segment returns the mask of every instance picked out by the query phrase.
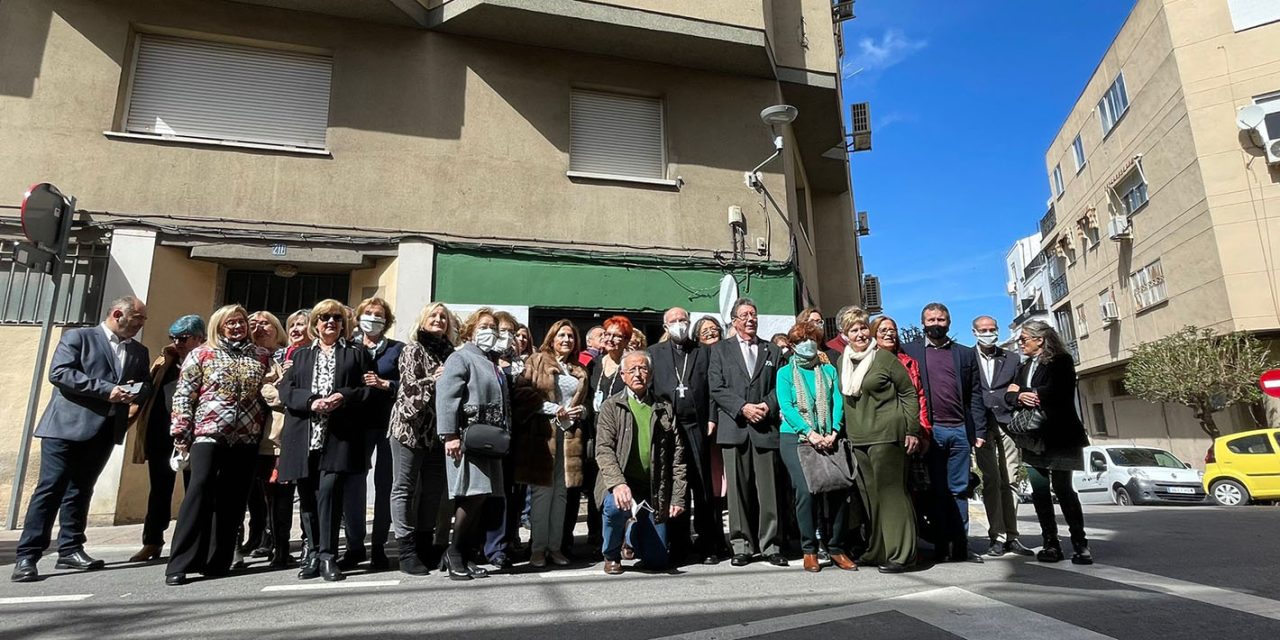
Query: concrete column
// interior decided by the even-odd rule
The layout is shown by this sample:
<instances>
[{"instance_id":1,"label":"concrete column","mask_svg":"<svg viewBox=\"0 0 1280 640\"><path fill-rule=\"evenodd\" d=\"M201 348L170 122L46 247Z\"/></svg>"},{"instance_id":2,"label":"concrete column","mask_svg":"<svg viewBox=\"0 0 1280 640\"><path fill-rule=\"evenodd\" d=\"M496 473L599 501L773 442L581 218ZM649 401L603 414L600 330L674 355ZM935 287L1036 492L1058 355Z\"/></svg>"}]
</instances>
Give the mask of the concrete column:
<instances>
[{"instance_id":1,"label":"concrete column","mask_svg":"<svg viewBox=\"0 0 1280 640\"><path fill-rule=\"evenodd\" d=\"M410 338L416 329L416 319L423 307L434 299L434 269L435 247L429 242L421 240L404 240L399 243L396 280L397 291L395 305L399 316L396 326L396 339L405 340Z\"/></svg>"},{"instance_id":2,"label":"concrete column","mask_svg":"<svg viewBox=\"0 0 1280 640\"><path fill-rule=\"evenodd\" d=\"M104 317L113 299L132 294L146 303L149 292L156 238L154 230L124 228L113 230L110 252L110 260L106 277L100 317ZM122 477L125 447L116 446L97 482L90 508L89 519L91 524L116 524L116 508ZM142 340L141 332L135 339Z\"/></svg>"}]
</instances>

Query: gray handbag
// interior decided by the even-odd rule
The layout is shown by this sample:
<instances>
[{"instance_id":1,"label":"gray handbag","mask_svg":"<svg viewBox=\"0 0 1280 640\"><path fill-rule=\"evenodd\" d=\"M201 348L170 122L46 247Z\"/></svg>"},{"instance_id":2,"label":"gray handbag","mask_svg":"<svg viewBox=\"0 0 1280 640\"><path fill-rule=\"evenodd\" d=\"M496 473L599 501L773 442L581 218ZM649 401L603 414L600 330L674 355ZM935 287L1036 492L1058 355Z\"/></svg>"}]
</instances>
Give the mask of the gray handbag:
<instances>
[{"instance_id":1,"label":"gray handbag","mask_svg":"<svg viewBox=\"0 0 1280 640\"><path fill-rule=\"evenodd\" d=\"M847 489L854 485L856 468L851 448L846 440L841 439L836 441L835 449L828 452L819 451L807 442L802 442L797 445L797 453L809 493L818 494Z\"/></svg>"}]
</instances>

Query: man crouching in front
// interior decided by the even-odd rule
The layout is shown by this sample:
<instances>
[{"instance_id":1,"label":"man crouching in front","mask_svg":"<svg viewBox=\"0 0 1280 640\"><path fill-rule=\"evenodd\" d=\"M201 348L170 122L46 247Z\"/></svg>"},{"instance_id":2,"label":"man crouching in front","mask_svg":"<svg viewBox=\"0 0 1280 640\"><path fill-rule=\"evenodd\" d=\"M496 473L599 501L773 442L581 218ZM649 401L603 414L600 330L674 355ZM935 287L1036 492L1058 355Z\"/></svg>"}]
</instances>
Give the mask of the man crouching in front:
<instances>
[{"instance_id":1,"label":"man crouching in front","mask_svg":"<svg viewBox=\"0 0 1280 640\"><path fill-rule=\"evenodd\" d=\"M648 354L641 350L625 354L620 366L627 389L605 400L598 411L596 460L599 470L595 499L602 504L604 573L611 575L622 574L621 549L631 518L630 544L638 558L637 569L664 570L669 566L665 522L670 517L678 517L685 510L686 484L685 444L678 435L672 406L650 393L652 363Z\"/></svg>"}]
</instances>

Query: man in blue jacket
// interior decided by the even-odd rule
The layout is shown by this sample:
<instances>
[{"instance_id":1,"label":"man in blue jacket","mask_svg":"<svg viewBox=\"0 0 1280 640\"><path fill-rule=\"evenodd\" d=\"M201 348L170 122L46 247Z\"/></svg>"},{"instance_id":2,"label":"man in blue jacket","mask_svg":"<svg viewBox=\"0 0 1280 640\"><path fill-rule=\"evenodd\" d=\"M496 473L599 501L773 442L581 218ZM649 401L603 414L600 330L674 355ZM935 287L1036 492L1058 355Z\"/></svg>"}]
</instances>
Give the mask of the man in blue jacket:
<instances>
[{"instance_id":1,"label":"man in blue jacket","mask_svg":"<svg viewBox=\"0 0 1280 640\"><path fill-rule=\"evenodd\" d=\"M37 562L50 543L55 517L60 520L57 569L96 570L105 565L84 552L86 520L95 484L115 445L122 443L127 432L129 407L150 393L149 351L133 339L146 322L146 309L142 301L128 295L114 301L103 324L65 332L55 349L48 377L55 390L34 434L41 439L40 473L38 483L30 499L11 580L21 583L38 580Z\"/></svg>"},{"instance_id":2,"label":"man in blue jacket","mask_svg":"<svg viewBox=\"0 0 1280 640\"><path fill-rule=\"evenodd\" d=\"M986 412L978 363L973 349L957 344L948 336L951 320L949 310L941 303L931 302L921 312L926 341L902 345L904 350L919 363L922 384L928 397L929 416L933 426L933 442L927 454L934 500L935 551L938 561L965 561L981 563L982 558L968 549L968 500L972 449L984 447L986 439Z\"/></svg>"}]
</instances>

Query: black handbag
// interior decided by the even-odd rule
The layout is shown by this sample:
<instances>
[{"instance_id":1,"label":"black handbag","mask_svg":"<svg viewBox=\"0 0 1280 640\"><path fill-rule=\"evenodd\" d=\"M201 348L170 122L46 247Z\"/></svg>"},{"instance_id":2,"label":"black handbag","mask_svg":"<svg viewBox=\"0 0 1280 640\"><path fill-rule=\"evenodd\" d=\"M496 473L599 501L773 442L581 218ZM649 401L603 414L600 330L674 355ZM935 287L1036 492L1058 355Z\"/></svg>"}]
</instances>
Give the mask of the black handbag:
<instances>
[{"instance_id":1,"label":"black handbag","mask_svg":"<svg viewBox=\"0 0 1280 640\"><path fill-rule=\"evenodd\" d=\"M810 494L818 494L847 489L855 483L855 466L851 449L846 440L837 440L835 450L828 452L819 451L807 442L800 442L796 448L801 468Z\"/></svg>"},{"instance_id":2,"label":"black handbag","mask_svg":"<svg viewBox=\"0 0 1280 640\"><path fill-rule=\"evenodd\" d=\"M1047 416L1041 407L1032 407L1030 408L1020 408L1014 411L1010 424L1003 426L1004 431L1017 446L1033 453L1043 453L1045 449L1045 443L1043 438L1044 428Z\"/></svg>"},{"instance_id":3,"label":"black handbag","mask_svg":"<svg viewBox=\"0 0 1280 640\"><path fill-rule=\"evenodd\" d=\"M464 454L479 457L503 457L509 453L511 440L510 432L505 428L497 425L482 423L476 423L470 425L463 430L462 439L462 447Z\"/></svg>"}]
</instances>

